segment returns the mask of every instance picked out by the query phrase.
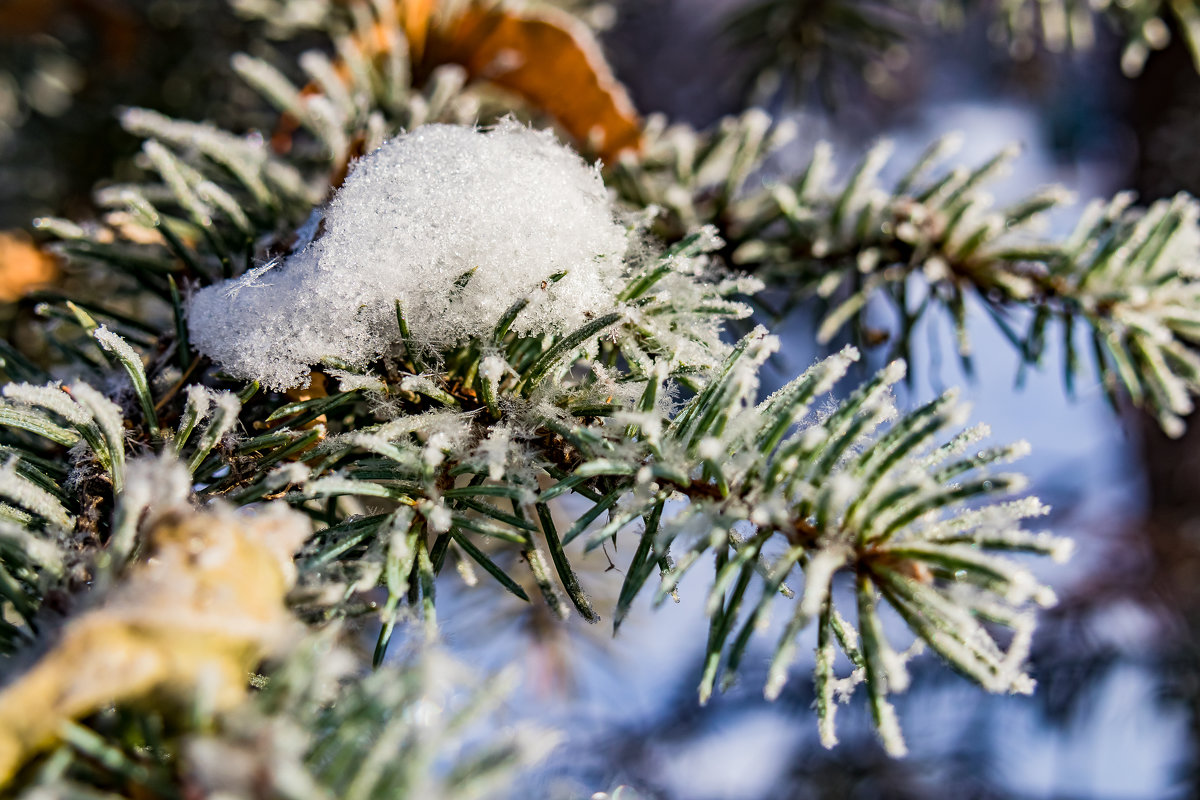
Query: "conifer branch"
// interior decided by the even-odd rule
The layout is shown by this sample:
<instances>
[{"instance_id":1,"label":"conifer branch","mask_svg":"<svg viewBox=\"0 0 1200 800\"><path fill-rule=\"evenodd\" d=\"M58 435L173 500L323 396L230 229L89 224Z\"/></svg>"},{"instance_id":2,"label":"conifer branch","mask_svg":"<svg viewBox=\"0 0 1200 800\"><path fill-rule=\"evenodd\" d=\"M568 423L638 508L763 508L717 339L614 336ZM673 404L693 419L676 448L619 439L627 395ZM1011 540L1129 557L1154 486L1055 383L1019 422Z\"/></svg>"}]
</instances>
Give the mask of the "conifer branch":
<instances>
[{"instance_id":1,"label":"conifer branch","mask_svg":"<svg viewBox=\"0 0 1200 800\"><path fill-rule=\"evenodd\" d=\"M139 705L149 688L122 674L116 711L97 714L117 684L95 686L48 737L22 738L8 768L18 770L15 790L169 792L192 779L205 791L251 794L268 778L280 794L347 797L482 797L545 749L518 735L477 750L455 716L422 723L429 702L448 703L465 718L486 719L494 697L436 698L435 673L460 673L433 650L411 661L405 652L435 641L447 563L516 604L620 624L642 592L662 603L698 565L711 562L700 700L733 682L772 610L788 619L774 643L764 693L774 698L790 677L802 631L816 626L815 682L821 742L834 744L836 703L862 686L883 745L896 756L905 748L890 697L907 689L907 662L925 646L988 692L1031 691L1024 667L1036 609L1054 599L1009 552L1065 557L1066 542L1024 526L1046 510L1003 465L1025 453L1024 444L978 450L985 427L961 429L968 414L953 391L914 411L897 410L889 389L906 374L900 359L835 403L824 401L860 354L847 346L760 401L760 369L779 343L760 326L728 345L729 324L752 315L747 299L769 284L830 302L823 332L867 331L867 301L890 297L907 321L894 340L901 356L919 311L940 305L962 326L968 295L997 313L1031 308L1030 332L1013 338L1027 360L1040 356L1048 320L1089 323L1105 383L1151 409L1172 432L1199 387L1192 257L1197 210L1186 197L1134 212L1124 198L1096 208L1064 242L1028 238L1027 226L1062 199L1053 191L993 214L982 192L1009 154L973 170L932 170L942 144L887 190L877 180L886 155L876 149L838 186L823 148L803 174L760 191L748 188L789 132L755 111L706 134L651 126L645 152L616 163L607 178L631 206L666 210L650 223L666 247L627 248L643 232L618 225L598 175L557 144L508 121L489 134L455 127L424 130L431 175L450 174L437 159L501 142L488 156L556 163L571 201L600 213L563 218L572 238L540 273L536 247L504 262L501 282L480 261L512 238L512 216L481 232L475 262L418 258L419 277L381 273L401 252L357 249L362 240L386 243L396 227L377 195L351 195L376 158L392 171L410 167L393 136L433 120L474 122L479 98L453 67L416 79L404 45L369 58L352 43L370 31L404 42L401 24L379 2L338 39L341 64L311 53L300 64L312 91L260 59L238 58L237 71L285 113L277 144L135 109L123 113L125 127L145 140L146 180L100 191L101 223L41 222L68 258L116 287L104 303L50 293L38 299L55 347L74 372L98 377L63 387L9 343L0 346L8 382L0 410L0 647L5 654L52 648L32 669L72 662L44 635L49 619L99 651L85 629L114 608L154 613L159 603L125 603L165 559L148 557L177 529L204 531L176 546L181 573L150 588L205 590L196 569L240 570L241 561L185 557L192 543L284 517L313 527L295 552L276 552L268 625L241 624L188 645L223 668L221 687L240 697L246 669L264 669L252 700L236 710L189 670L159 670L149 685L178 693L193 715L180 719ZM591 595L582 552L634 538L619 595L607 606ZM335 644L336 620L367 617L378 629L370 675L338 668L351 656ZM259 332L228 323L232 307L248 298L281 315ZM153 624L135 652L161 654L182 630ZM92 586L93 616L47 601ZM304 300L341 301L351 304L314 327ZM361 236L332 228L379 211L382 222ZM316 328L345 334L341 350L318 335L309 351L292 347ZM442 235L414 216L406 251ZM335 286L286 283L319 263ZM902 642L879 618L886 605L908 626ZM525 201L499 192L522 176L500 172L489 199ZM928 302L911 309L906 292L921 285ZM238 579L220 584L250 593L261 583ZM445 278L446 292L430 300L428 284ZM161 731L148 745L128 731ZM215 316L198 320L199 296ZM348 176L349 159L371 151Z\"/></svg>"},{"instance_id":2,"label":"conifer branch","mask_svg":"<svg viewBox=\"0 0 1200 800\"><path fill-rule=\"evenodd\" d=\"M1076 335L1079 322L1088 326L1094 369L1114 405L1126 398L1155 415L1165 432L1178 437L1193 403L1200 360L1191 312L1197 298L1195 255L1200 205L1186 194L1136 209L1128 192L1086 208L1072 233L1056 240L1035 233L1044 216L1070 199L1057 187L1043 190L1003 208L993 209L988 189L1018 153L1007 149L974 169L938 167L958 143L953 135L935 143L890 187L878 179L891 151L886 141L874 147L840 184L833 181L832 153L821 143L800 177L751 192L744 179L714 186L706 175L728 174L733 163L749 159L760 163L770 149L765 143L787 137L784 129L767 136L762 113L750 112L704 138L680 127L664 132L643 161L624 161L615 182L628 197L667 208L662 231L670 237L682 226L704 222L715 224L726 241L729 260L772 285L788 289L795 303L814 299L827 306L817 337L826 343L845 330L861 348L889 342L892 357L909 358L911 335L922 316L936 308L951 320L966 372L971 374L971 348L966 327L968 304L982 304L1027 363L1041 363L1051 321L1057 324L1065 353L1065 383L1071 390L1086 362ZM894 329L879 329L868 314L875 298L887 299L899 321Z\"/></svg>"}]
</instances>

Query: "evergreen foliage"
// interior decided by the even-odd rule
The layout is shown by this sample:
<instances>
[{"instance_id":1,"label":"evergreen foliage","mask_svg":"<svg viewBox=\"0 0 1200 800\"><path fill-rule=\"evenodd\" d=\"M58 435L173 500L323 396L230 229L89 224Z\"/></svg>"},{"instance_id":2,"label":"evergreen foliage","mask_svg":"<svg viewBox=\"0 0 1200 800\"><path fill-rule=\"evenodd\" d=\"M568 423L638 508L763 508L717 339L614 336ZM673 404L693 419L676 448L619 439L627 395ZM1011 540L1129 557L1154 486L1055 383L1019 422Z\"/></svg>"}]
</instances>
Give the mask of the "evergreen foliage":
<instances>
[{"instance_id":1,"label":"evergreen foliage","mask_svg":"<svg viewBox=\"0 0 1200 800\"><path fill-rule=\"evenodd\" d=\"M823 744L834 746L836 706L861 689L887 752L902 756L906 746L889 697L908 687L907 662L927 648L987 692L1032 692L1025 666L1037 608L1054 602L1017 553L1066 557L1070 543L1026 525L1047 511L1004 466L1025 454L1025 444L989 446L953 390L917 409L898 408L890 389L905 377L911 330L922 313L941 311L955 320L965 361L967 302L985 306L1028 362L1040 360L1052 321L1067 344L1068 382L1083 368L1075 337L1086 324L1097 370L1116 405L1128 398L1177 435L1199 389L1196 202L1186 196L1137 210L1125 195L1089 209L1065 240L1036 236L1033 222L1066 199L1055 189L995 211L984 193L1013 152L974 168L941 167L951 143L939 141L895 183L880 180L887 146L875 147L839 182L823 145L802 174L762 182L765 162L789 132L754 110L704 133L651 120L641 152L628 151L606 173L646 251L628 259L611 307L565 329L526 326L524 297L456 341L422 339L395 296L393 346L366 364L331 353L312 368L307 392L282 392L226 374L188 342L188 296L233 277L269 292L269 267L321 236L318 209L342 183L350 159L425 123L495 120L509 111L452 65L418 76L406 56L404 27L384 0L292 18L309 5L241 1L240 8L271 16L277 35L297 26L331 31L337 61L313 50L299 60L307 89L265 59L240 55L234 68L284 115L277 148L249 135L133 108L121 115L126 130L143 139L143 179L99 189L100 222L38 221L76 272L105 288L84 297L50 289L37 296L42 354L0 343L5 374L0 433L0 649L18 665L54 652L84 610L114 596L146 560L165 504L162 475L181 470L173 513L266 515L285 505L311 520L312 532L295 555L296 584L286 604L308 627L281 656L263 647L243 654L260 669L251 701L223 706L202 677L173 684L178 708L132 701L65 721L7 787L28 797L119 795L275 797L494 797L553 741L546 736L478 737L472 722L490 714L496 692L453 693L460 670L437 650L437 589L450 563L524 602L619 627L640 594L664 601L689 572L710 568L700 702L731 682L771 612L787 620L774 642L765 693L774 698L791 675L802 630L816 628L816 714ZM736 335L764 286L787 291L791 303L825 303L819 338L829 343L847 330L854 341L762 399L760 369L780 343L760 325ZM582 553L619 540L629 558L615 606L598 606L578 565ZM890 364L854 387L853 363L890 340ZM378 631L372 658L362 657L341 632L358 624ZM877 332L866 315L877 297L896 308L897 330ZM359 43L380 29L394 45L383 59L364 58Z\"/></svg>"},{"instance_id":2,"label":"evergreen foliage","mask_svg":"<svg viewBox=\"0 0 1200 800\"><path fill-rule=\"evenodd\" d=\"M858 76L882 84L891 64L904 61L907 44L917 32L932 25L947 31L961 29L967 21L984 15L988 22L988 38L1018 58L1029 58L1039 45L1054 53L1092 48L1098 38L1098 31L1116 31L1124 43L1119 65L1127 76L1139 75L1152 52L1167 47L1174 31L1185 43L1194 61L1200 69L1200 16L1193 3L1149 0L1082 2L1075 0L1005 0L980 4L955 0L884 2L873 0L833 0L817 3L798 3L791 0L755 0L736 8L727 22L733 42L750 54L744 73L745 92L752 98L785 90L797 96L814 89L834 101L831 89L839 78Z\"/></svg>"},{"instance_id":3,"label":"evergreen foliage","mask_svg":"<svg viewBox=\"0 0 1200 800\"><path fill-rule=\"evenodd\" d=\"M818 301L827 309L816 336L827 343L845 329L857 345L868 348L890 340L892 358L909 357L911 334L922 315L938 309L952 321L965 373L973 372L966 324L968 301L981 304L1027 363L1040 363L1056 322L1066 355L1064 380L1069 390L1086 367L1085 348L1115 407L1125 398L1153 413L1170 436L1180 435L1197 386L1197 340L1192 330L1196 293L1197 201L1184 193L1146 208L1135 207L1130 192L1086 207L1070 235L1054 241L1036 233L1046 214L1063 206L1071 196L1054 186L995 210L988 189L1018 152L1013 147L974 167L938 167L959 144L955 135L935 142L889 187L878 177L890 154L890 143L880 142L839 182L834 180L832 153L822 142L797 179L773 181L757 191L748 187L754 169L791 135L759 111L750 111L704 135L676 125L651 138L645 158L621 162L613 182L628 200L667 210L657 229L668 238L698 224L713 224L725 240L730 262L791 294L790 303ZM893 306L896 330L880 330L867 320L876 298ZM1089 326L1090 346L1078 343L1078 322Z\"/></svg>"}]
</instances>

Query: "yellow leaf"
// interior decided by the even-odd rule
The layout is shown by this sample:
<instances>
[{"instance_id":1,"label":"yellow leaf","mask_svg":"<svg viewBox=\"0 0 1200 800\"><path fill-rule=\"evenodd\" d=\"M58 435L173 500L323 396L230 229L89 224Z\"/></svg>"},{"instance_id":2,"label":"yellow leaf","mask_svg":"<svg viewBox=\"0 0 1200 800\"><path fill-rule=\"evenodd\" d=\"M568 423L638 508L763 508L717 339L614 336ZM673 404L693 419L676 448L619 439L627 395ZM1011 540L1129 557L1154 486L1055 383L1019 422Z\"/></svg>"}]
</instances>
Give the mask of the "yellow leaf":
<instances>
[{"instance_id":1,"label":"yellow leaf","mask_svg":"<svg viewBox=\"0 0 1200 800\"><path fill-rule=\"evenodd\" d=\"M411 57L416 61L420 61L423 55L426 37L437 0L400 0L399 7L403 29L409 45Z\"/></svg>"},{"instance_id":2,"label":"yellow leaf","mask_svg":"<svg viewBox=\"0 0 1200 800\"><path fill-rule=\"evenodd\" d=\"M409 54L418 80L443 64L460 64L472 79L486 81L512 92L555 119L578 145L611 163L624 151L639 151L642 145L641 121L625 89L615 77L591 31L571 15L551 8L520 9L490 0L397 0L397 21L408 41ZM355 41L360 52L368 59L378 58L394 47L393 30L382 20ZM287 152L298 123L290 114L284 114L271 140L278 152ZM343 80L349 79L349 70L343 62L336 67ZM305 96L320 92L315 82L302 89Z\"/></svg>"},{"instance_id":3,"label":"yellow leaf","mask_svg":"<svg viewBox=\"0 0 1200 800\"><path fill-rule=\"evenodd\" d=\"M64 721L80 719L112 704L133 702L149 698L190 707L200 692L206 706L217 710L233 706L244 696L251 668L297 635L299 624L284 606L284 598L295 578L292 555L310 532L306 518L284 507L266 506L255 517L239 516L228 510L168 515L149 532L146 557L135 565L101 605L69 621L53 647L0 692L0 787L34 754L55 744Z\"/></svg>"},{"instance_id":4,"label":"yellow leaf","mask_svg":"<svg viewBox=\"0 0 1200 800\"><path fill-rule=\"evenodd\" d=\"M42 251L21 231L0 232L0 300L10 302L18 301L28 290L54 282L58 274L57 262L52 256Z\"/></svg>"},{"instance_id":5,"label":"yellow leaf","mask_svg":"<svg viewBox=\"0 0 1200 800\"><path fill-rule=\"evenodd\" d=\"M324 373L317 371L312 371L309 376L310 380L307 387L289 389L285 393L288 398L295 402L307 401L328 396L327 378ZM305 430L309 430L318 425L324 425L328 422L326 414L322 414L300 427ZM316 447L315 443L301 452L306 452L312 447ZM300 452L293 455L298 457Z\"/></svg>"},{"instance_id":6,"label":"yellow leaf","mask_svg":"<svg viewBox=\"0 0 1200 800\"><path fill-rule=\"evenodd\" d=\"M623 86L616 79L590 29L568 14L548 8L531 11L517 11L497 6L489 7L476 3L431 36L427 57L438 63L458 63L474 78L483 79L518 94L553 117L578 142L610 162L625 150L638 150L641 145L641 127L637 114Z\"/></svg>"}]
</instances>

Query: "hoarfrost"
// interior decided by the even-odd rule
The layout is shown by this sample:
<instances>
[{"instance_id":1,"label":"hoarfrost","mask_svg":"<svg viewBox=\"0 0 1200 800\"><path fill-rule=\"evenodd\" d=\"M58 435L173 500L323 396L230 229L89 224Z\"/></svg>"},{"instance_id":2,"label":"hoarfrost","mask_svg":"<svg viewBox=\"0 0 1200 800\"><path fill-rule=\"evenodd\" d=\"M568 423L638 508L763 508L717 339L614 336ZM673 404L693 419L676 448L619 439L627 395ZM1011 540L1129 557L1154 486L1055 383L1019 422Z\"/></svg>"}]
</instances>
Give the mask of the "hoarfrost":
<instances>
[{"instance_id":1,"label":"hoarfrost","mask_svg":"<svg viewBox=\"0 0 1200 800\"><path fill-rule=\"evenodd\" d=\"M17 458L9 458L0 469L0 497L13 501L19 506L40 516L61 529L70 530L74 524L68 511L54 496L30 480L20 475L17 470Z\"/></svg>"},{"instance_id":2,"label":"hoarfrost","mask_svg":"<svg viewBox=\"0 0 1200 800\"><path fill-rule=\"evenodd\" d=\"M511 427L504 425L497 425L492 428L486 438L478 444L477 450L487 466L489 478L495 481L501 480L505 475L508 464L516 451L513 445Z\"/></svg>"},{"instance_id":3,"label":"hoarfrost","mask_svg":"<svg viewBox=\"0 0 1200 800\"><path fill-rule=\"evenodd\" d=\"M8 383L4 386L2 392L5 398L24 405L42 407L57 414L73 425L85 425L92 420L92 415L75 401L58 384L40 385Z\"/></svg>"},{"instance_id":4,"label":"hoarfrost","mask_svg":"<svg viewBox=\"0 0 1200 800\"><path fill-rule=\"evenodd\" d=\"M113 355L122 361L132 364L142 365L141 356L120 336L102 325L93 331L92 335L104 351Z\"/></svg>"},{"instance_id":5,"label":"hoarfrost","mask_svg":"<svg viewBox=\"0 0 1200 800\"><path fill-rule=\"evenodd\" d=\"M413 338L424 344L441 345L489 333L506 310L522 298L530 302L511 325L520 335L558 334L615 305L614 289L622 271L629 237L617 220L598 172L546 132L535 132L511 120L485 132L463 126L429 125L391 140L358 162L325 214L325 234L272 269L270 282L261 282L262 269L195 293L188 310L192 343L228 371L278 389L302 384L311 366L330 356L361 367L400 340L394 304L399 300Z\"/></svg>"},{"instance_id":6,"label":"hoarfrost","mask_svg":"<svg viewBox=\"0 0 1200 800\"><path fill-rule=\"evenodd\" d=\"M78 382L71 386L71 392L77 403L90 413L104 434L110 445L116 446L124 442L124 434L123 419L120 407L98 391L86 383Z\"/></svg>"},{"instance_id":7,"label":"hoarfrost","mask_svg":"<svg viewBox=\"0 0 1200 800\"><path fill-rule=\"evenodd\" d=\"M197 419L203 419L207 414L212 404L213 396L212 391L200 384L194 384L187 387L186 391L187 405L193 409Z\"/></svg>"}]
</instances>

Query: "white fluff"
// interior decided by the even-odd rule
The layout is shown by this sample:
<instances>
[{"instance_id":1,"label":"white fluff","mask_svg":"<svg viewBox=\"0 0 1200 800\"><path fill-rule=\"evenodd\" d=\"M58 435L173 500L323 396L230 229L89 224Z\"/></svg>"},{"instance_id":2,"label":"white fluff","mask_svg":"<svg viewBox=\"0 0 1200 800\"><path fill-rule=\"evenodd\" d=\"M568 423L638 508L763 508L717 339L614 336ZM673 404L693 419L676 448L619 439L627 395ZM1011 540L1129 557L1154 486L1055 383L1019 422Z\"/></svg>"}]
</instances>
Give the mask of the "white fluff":
<instances>
[{"instance_id":1,"label":"white fluff","mask_svg":"<svg viewBox=\"0 0 1200 800\"><path fill-rule=\"evenodd\" d=\"M310 367L329 355L361 367L399 341L394 302L401 300L412 335L424 344L439 345L489 334L506 309L523 297L531 301L511 327L521 334L557 334L582 324L589 314L606 311L615 303L614 286L622 271L628 236L616 219L599 173L546 132L537 132L509 120L487 132L461 126L429 125L393 139L358 162L326 212L324 234L278 266L198 291L188 308L191 341L229 372L278 389L302 384ZM472 269L465 287L455 286Z\"/></svg>"}]
</instances>

